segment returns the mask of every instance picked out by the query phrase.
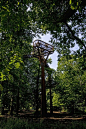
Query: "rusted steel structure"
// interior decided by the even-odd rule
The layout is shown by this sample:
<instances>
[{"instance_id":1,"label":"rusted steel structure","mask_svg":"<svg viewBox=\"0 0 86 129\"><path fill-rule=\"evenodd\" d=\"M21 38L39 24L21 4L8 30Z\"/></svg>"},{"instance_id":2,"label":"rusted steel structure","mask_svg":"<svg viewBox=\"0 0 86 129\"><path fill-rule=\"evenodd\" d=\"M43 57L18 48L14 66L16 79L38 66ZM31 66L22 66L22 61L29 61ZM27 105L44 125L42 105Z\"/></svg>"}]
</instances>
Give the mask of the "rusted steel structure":
<instances>
[{"instance_id":1,"label":"rusted steel structure","mask_svg":"<svg viewBox=\"0 0 86 129\"><path fill-rule=\"evenodd\" d=\"M43 41L39 40L35 40L33 43L33 50L31 54L35 56L33 57L37 57L41 60L44 60L44 63L46 59L47 61L48 56L54 52L54 50L53 46Z\"/></svg>"},{"instance_id":2,"label":"rusted steel structure","mask_svg":"<svg viewBox=\"0 0 86 129\"><path fill-rule=\"evenodd\" d=\"M42 96L41 103L42 101L42 106L41 109L42 107L41 114L42 112L42 117L46 116L47 111L46 106L46 95L45 80L44 67L45 67L48 56L54 52L53 46L43 41L39 40L35 40L33 43L33 49L32 54L33 56L38 58L40 62L41 66L41 71L42 85Z\"/></svg>"},{"instance_id":3,"label":"rusted steel structure","mask_svg":"<svg viewBox=\"0 0 86 129\"><path fill-rule=\"evenodd\" d=\"M41 100L42 104L41 102L42 107L40 108L42 108L41 113L42 113L42 117L46 116L47 111L46 108L46 94L45 81L45 77L44 68L46 64L47 58L48 60L48 56L54 52L54 50L53 46L43 41L39 40L35 40L33 43L33 52L32 50L31 55L27 55L26 57L31 58L31 57L35 57L39 59L41 66L41 72L42 86L42 99Z\"/></svg>"}]
</instances>

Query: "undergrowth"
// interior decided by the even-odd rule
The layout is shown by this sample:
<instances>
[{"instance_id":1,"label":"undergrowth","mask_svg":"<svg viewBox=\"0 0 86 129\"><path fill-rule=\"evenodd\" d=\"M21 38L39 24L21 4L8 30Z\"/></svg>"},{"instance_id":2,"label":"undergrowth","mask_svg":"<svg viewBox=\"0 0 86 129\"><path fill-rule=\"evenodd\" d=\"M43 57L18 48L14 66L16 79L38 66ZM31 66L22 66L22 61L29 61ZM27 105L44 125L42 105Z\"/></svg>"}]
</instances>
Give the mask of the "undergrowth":
<instances>
[{"instance_id":1,"label":"undergrowth","mask_svg":"<svg viewBox=\"0 0 86 129\"><path fill-rule=\"evenodd\" d=\"M0 129L86 129L86 122L84 121L79 121L65 122L55 121L54 123L51 119L51 123L50 121L47 120L49 119L42 121L44 120L37 122L33 122L32 120L32 122L27 119L28 120L24 120L19 118L20 119L16 118L9 118L6 120L4 119L0 121Z\"/></svg>"}]
</instances>

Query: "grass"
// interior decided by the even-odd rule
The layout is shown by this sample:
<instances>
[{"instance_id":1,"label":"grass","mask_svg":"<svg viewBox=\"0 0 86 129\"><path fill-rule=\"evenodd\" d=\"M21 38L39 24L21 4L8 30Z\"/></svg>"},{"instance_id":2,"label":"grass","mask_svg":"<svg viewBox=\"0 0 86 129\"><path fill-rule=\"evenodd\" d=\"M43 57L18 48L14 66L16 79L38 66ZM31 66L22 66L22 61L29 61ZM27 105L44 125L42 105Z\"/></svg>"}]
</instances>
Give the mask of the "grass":
<instances>
[{"instance_id":1,"label":"grass","mask_svg":"<svg viewBox=\"0 0 86 129\"><path fill-rule=\"evenodd\" d=\"M0 123L0 129L10 129L8 128L13 129L40 129L42 127L42 129L45 127L40 126L42 125L37 123L32 123L27 120L24 120L16 118L15 119L11 118L9 119L6 120L8 121L2 120Z\"/></svg>"},{"instance_id":2,"label":"grass","mask_svg":"<svg viewBox=\"0 0 86 129\"><path fill-rule=\"evenodd\" d=\"M81 116L80 115L80 114L71 115L67 113L63 112L55 112L51 115L49 115L49 112L45 118L41 118L40 115L37 119L37 117L35 117L34 113L35 115L35 110L31 110L29 111L22 111L22 112L20 111L18 115L19 116L12 115L14 116L10 116L9 113L6 117L6 115L2 115L2 117L0 114L0 129L10 129L8 128L13 129L86 129L86 124L85 117L86 119L86 114L85 114ZM75 119L72 119L73 118ZM78 119L79 118L81 119Z\"/></svg>"},{"instance_id":3,"label":"grass","mask_svg":"<svg viewBox=\"0 0 86 129\"><path fill-rule=\"evenodd\" d=\"M0 122L0 129L10 129L8 128L13 129L86 129L86 122L84 121L68 121L62 122L64 121L59 121L47 120L49 119L45 120L43 120L36 122L38 121L30 121L27 119L28 120L17 118L10 118L6 119L2 119Z\"/></svg>"}]
</instances>

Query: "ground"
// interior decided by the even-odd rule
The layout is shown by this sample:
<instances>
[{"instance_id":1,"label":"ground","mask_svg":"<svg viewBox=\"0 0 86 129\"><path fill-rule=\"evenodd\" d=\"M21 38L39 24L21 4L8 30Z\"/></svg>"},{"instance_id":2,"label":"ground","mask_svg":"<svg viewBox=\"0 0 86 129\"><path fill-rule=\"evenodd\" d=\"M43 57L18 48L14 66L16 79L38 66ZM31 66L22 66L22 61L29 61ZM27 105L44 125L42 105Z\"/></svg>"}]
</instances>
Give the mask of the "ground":
<instances>
[{"instance_id":1,"label":"ground","mask_svg":"<svg viewBox=\"0 0 86 129\"><path fill-rule=\"evenodd\" d=\"M27 119L32 121L36 121L47 120L52 121L50 120L57 121L55 120L60 121L72 121L81 120L85 120L86 118L86 114L75 114L71 115L70 113L62 112L53 111L53 114L51 114L48 112L45 118L44 116L43 119L40 115L40 111L39 114L38 118L35 113L35 110L29 110L31 111L22 110L24 111L19 111L18 116L15 115L11 116L7 114L3 115L0 115L0 118L11 118L9 117L16 118L17 117L23 119Z\"/></svg>"}]
</instances>

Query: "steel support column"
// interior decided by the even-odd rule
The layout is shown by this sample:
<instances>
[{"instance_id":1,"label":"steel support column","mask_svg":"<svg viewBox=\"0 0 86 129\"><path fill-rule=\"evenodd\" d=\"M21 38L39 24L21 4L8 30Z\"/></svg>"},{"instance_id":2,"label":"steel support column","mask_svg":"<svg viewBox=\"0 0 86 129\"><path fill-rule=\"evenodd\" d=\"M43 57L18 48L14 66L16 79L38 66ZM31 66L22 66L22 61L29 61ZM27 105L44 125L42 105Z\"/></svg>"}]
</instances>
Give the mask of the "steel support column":
<instances>
[{"instance_id":1,"label":"steel support column","mask_svg":"<svg viewBox=\"0 0 86 129\"><path fill-rule=\"evenodd\" d=\"M42 117L46 116L46 93L45 82L45 78L44 69L44 65L45 64L41 63L41 72L42 84L42 99L41 97L42 104L42 108L41 106L42 110L41 111Z\"/></svg>"}]
</instances>

